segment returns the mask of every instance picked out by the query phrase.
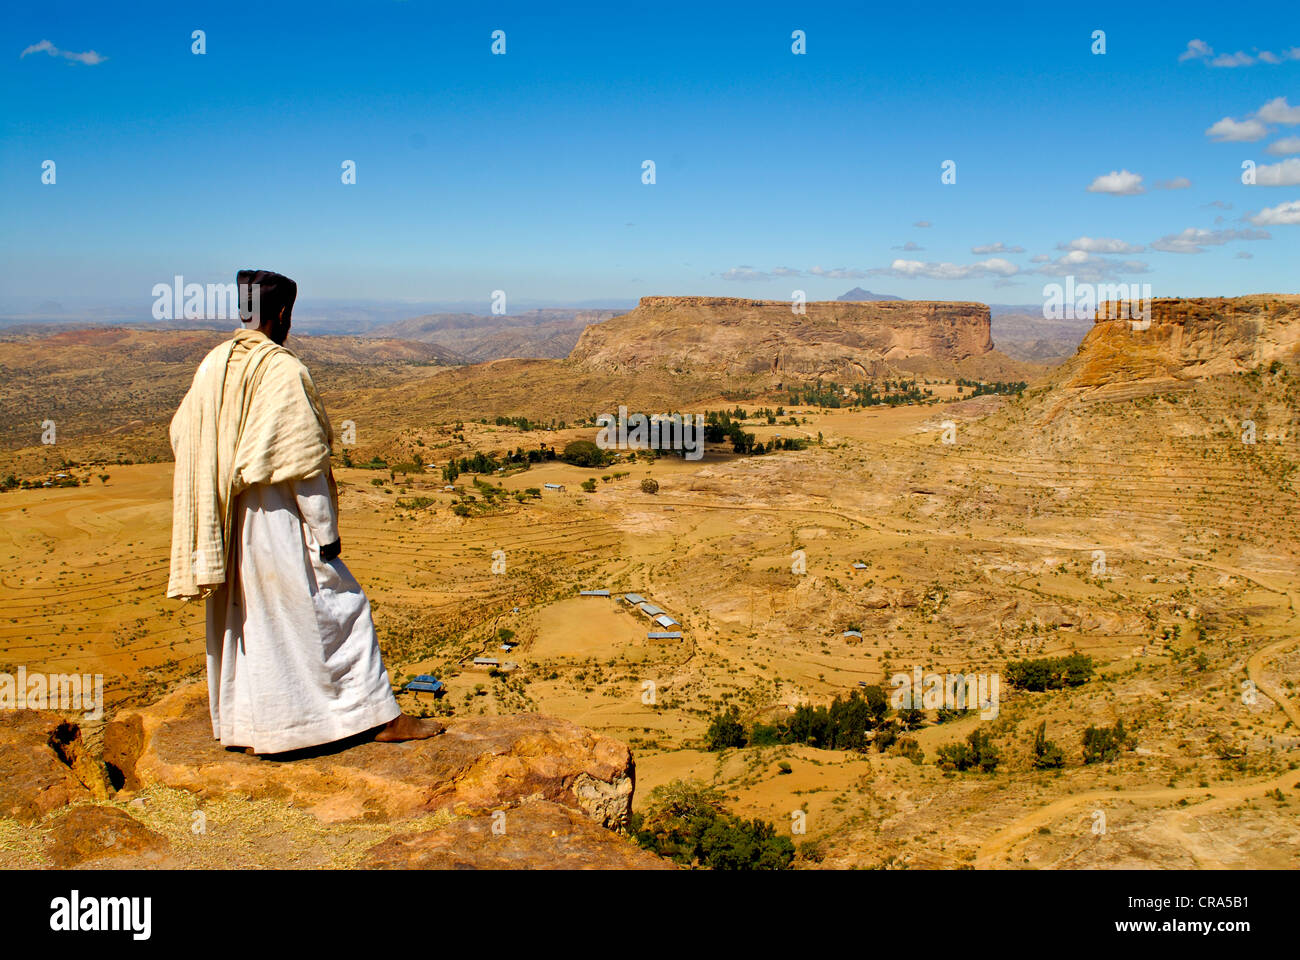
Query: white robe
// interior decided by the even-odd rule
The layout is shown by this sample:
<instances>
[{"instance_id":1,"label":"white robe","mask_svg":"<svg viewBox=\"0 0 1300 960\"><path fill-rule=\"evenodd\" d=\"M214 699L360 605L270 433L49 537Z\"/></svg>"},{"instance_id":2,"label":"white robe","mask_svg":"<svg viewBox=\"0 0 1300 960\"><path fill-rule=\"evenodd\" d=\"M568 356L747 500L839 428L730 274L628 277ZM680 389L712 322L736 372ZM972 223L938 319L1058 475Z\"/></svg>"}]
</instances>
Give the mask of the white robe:
<instances>
[{"instance_id":1,"label":"white robe","mask_svg":"<svg viewBox=\"0 0 1300 960\"><path fill-rule=\"evenodd\" d=\"M239 494L234 507L228 580L207 599L207 667L213 735L227 746L250 747L258 754L276 753L329 743L386 723L401 714L381 657L366 595L339 557L327 563L320 559L320 547L338 540L336 513L325 473L312 479L253 485Z\"/></svg>"}]
</instances>

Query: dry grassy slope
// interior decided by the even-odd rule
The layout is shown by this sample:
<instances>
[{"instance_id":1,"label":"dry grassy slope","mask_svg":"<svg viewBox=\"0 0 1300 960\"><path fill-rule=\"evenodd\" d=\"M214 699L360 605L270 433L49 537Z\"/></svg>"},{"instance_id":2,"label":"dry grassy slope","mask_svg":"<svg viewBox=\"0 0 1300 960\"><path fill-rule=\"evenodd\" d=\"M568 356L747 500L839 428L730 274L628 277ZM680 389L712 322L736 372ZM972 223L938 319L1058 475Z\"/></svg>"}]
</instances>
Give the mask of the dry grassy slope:
<instances>
[{"instance_id":1,"label":"dry grassy slope","mask_svg":"<svg viewBox=\"0 0 1300 960\"><path fill-rule=\"evenodd\" d=\"M1259 296L1231 300L1155 301L1150 330L1133 330L1127 321L1099 321L1071 360L1050 375L1045 386L1032 389L994 415L960 428L958 441L944 456L950 481L966 491L953 510L987 517L1052 512L1162 529L1189 556L1225 551L1252 556L1264 569L1295 570L1300 563L1300 446L1296 412L1300 407L1300 297ZM1243 443L1248 421L1255 425L1255 443Z\"/></svg>"},{"instance_id":2,"label":"dry grassy slope","mask_svg":"<svg viewBox=\"0 0 1300 960\"><path fill-rule=\"evenodd\" d=\"M644 297L632 312L586 329L569 358L586 369L613 372L660 370L675 375L703 373L729 381L771 386L783 381L823 379L851 382L886 376L901 371L949 375L968 371L974 375L1011 374L1023 367L992 349L989 307L979 303L900 301L878 302L811 302L803 315L793 313L789 302L706 297Z\"/></svg>"},{"instance_id":3,"label":"dry grassy slope","mask_svg":"<svg viewBox=\"0 0 1300 960\"><path fill-rule=\"evenodd\" d=\"M125 328L63 330L49 335L13 337L0 341L0 450L11 451L10 469L31 474L66 461L171 459L166 429L203 356L230 335L221 331L154 331ZM309 365L331 410L333 393L355 387L383 387L430 374L434 365L457 361L455 355L439 347L410 341L323 336L291 338L288 345ZM57 444L41 445L42 421L55 421Z\"/></svg>"}]
</instances>

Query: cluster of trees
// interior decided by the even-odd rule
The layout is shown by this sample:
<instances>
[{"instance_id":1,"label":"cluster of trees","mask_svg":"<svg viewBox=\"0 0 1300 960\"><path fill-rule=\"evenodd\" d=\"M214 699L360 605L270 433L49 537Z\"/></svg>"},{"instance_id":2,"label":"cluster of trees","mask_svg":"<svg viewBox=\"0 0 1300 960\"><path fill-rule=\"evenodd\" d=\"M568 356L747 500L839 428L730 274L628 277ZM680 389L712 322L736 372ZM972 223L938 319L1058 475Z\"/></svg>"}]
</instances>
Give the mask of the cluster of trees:
<instances>
[{"instance_id":1,"label":"cluster of trees","mask_svg":"<svg viewBox=\"0 0 1300 960\"><path fill-rule=\"evenodd\" d=\"M531 421L527 418L522 416L511 417L497 416L494 422L496 426L513 426L525 432L536 430L555 430L555 424L553 420L549 425Z\"/></svg>"},{"instance_id":2,"label":"cluster of trees","mask_svg":"<svg viewBox=\"0 0 1300 960\"><path fill-rule=\"evenodd\" d=\"M602 468L615 460L615 454L610 451L603 450L592 440L576 440L567 444L559 458L565 462L581 467L594 468Z\"/></svg>"},{"instance_id":3,"label":"cluster of trees","mask_svg":"<svg viewBox=\"0 0 1300 960\"><path fill-rule=\"evenodd\" d=\"M521 446L500 456L479 451L470 456L452 460L442 468L442 475L446 483L454 483L461 474L493 474L497 469L513 467L527 469L531 464L556 460L557 456L554 448L541 444L535 449L526 449Z\"/></svg>"},{"instance_id":4,"label":"cluster of trees","mask_svg":"<svg viewBox=\"0 0 1300 960\"><path fill-rule=\"evenodd\" d=\"M977 769L983 772L992 772L1002 759L999 752L986 732L977 726L964 742L959 741L941 746L936 751L938 765L946 769L961 771Z\"/></svg>"},{"instance_id":5,"label":"cluster of trees","mask_svg":"<svg viewBox=\"0 0 1300 960\"><path fill-rule=\"evenodd\" d=\"M705 415L705 431L704 438L707 442L716 443L730 441L734 452L741 455L762 454L778 450L801 450L806 448L807 442L801 438L791 438L773 439L766 446L757 440L755 434L743 430L742 421L747 418L745 411L738 407L731 411L707 411ZM775 423L775 414L769 414L769 423Z\"/></svg>"},{"instance_id":6,"label":"cluster of trees","mask_svg":"<svg viewBox=\"0 0 1300 960\"><path fill-rule=\"evenodd\" d=\"M1121 750L1128 748L1131 744L1131 739L1124 729L1122 719L1118 719L1113 727L1100 727L1088 726L1083 735L1083 760L1086 765L1100 762L1110 762L1118 758Z\"/></svg>"},{"instance_id":7,"label":"cluster of trees","mask_svg":"<svg viewBox=\"0 0 1300 960\"><path fill-rule=\"evenodd\" d=\"M885 380L883 392L877 392L873 384L854 384L851 388L852 394L851 403L853 407L884 405L895 406L905 404L929 402L933 397L933 391L927 388L923 388L915 381L895 381Z\"/></svg>"},{"instance_id":8,"label":"cluster of trees","mask_svg":"<svg viewBox=\"0 0 1300 960\"><path fill-rule=\"evenodd\" d=\"M12 473L0 481L0 492L7 492L13 489L36 489L44 487L79 487L83 481L70 475L65 477L55 477L47 480L37 479L19 479ZM98 474L102 484L106 483L109 478L109 474Z\"/></svg>"},{"instance_id":9,"label":"cluster of trees","mask_svg":"<svg viewBox=\"0 0 1300 960\"><path fill-rule=\"evenodd\" d=\"M847 390L835 381L826 383L819 379L815 384L794 385L787 389L791 405L802 404L831 408L840 408L844 406L859 407L931 402L934 392L914 380L884 380L882 389L878 389L874 383L853 384Z\"/></svg>"},{"instance_id":10,"label":"cluster of trees","mask_svg":"<svg viewBox=\"0 0 1300 960\"><path fill-rule=\"evenodd\" d=\"M1077 653L1062 657L1031 659L1009 662L1006 668L1006 680L1014 686L1033 691L1042 691L1080 685L1091 679L1094 669L1094 660L1089 656Z\"/></svg>"},{"instance_id":11,"label":"cluster of trees","mask_svg":"<svg viewBox=\"0 0 1300 960\"><path fill-rule=\"evenodd\" d=\"M1027 382L1007 382L997 381L989 383L961 378L957 379L957 386L973 388L973 392L968 396L975 397L983 395L1020 395L1028 386Z\"/></svg>"},{"instance_id":12,"label":"cluster of trees","mask_svg":"<svg viewBox=\"0 0 1300 960\"><path fill-rule=\"evenodd\" d=\"M842 698L838 696L827 706L800 705L793 713L774 724L754 723L748 731L740 720L738 711L734 706L715 715L706 733L707 748L714 751L734 747L791 744L814 746L821 749L863 751L873 744L881 752L897 740L899 727L914 729L922 724L923 712L919 710L901 710L896 719L890 717L889 698L880 686L869 686Z\"/></svg>"},{"instance_id":13,"label":"cluster of trees","mask_svg":"<svg viewBox=\"0 0 1300 960\"><path fill-rule=\"evenodd\" d=\"M756 818L749 820L731 815L724 805L721 793L697 781L676 780L652 790L645 814L634 813L629 824L630 832L640 846L681 864L721 870L787 870L795 856L791 838L777 835L774 824Z\"/></svg>"}]
</instances>

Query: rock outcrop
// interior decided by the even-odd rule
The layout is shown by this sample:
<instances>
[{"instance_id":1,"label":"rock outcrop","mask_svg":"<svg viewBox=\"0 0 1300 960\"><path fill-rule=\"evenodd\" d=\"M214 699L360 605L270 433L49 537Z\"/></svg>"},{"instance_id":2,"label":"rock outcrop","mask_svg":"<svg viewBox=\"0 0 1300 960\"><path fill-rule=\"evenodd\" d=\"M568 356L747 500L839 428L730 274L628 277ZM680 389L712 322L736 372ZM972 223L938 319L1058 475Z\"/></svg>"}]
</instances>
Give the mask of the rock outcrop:
<instances>
[{"instance_id":1,"label":"rock outcrop","mask_svg":"<svg viewBox=\"0 0 1300 960\"><path fill-rule=\"evenodd\" d=\"M1121 399L1144 387L1186 388L1192 381L1249 370L1274 360L1294 359L1300 351L1300 296L1263 294L1235 298L1155 299L1150 302L1149 326L1145 317L1131 317L1126 303L1105 302L1098 307L1095 324L1061 372L1062 386L1096 389L1100 398Z\"/></svg>"},{"instance_id":2,"label":"rock outcrop","mask_svg":"<svg viewBox=\"0 0 1300 960\"><path fill-rule=\"evenodd\" d=\"M775 382L823 378L847 383L905 370L919 372L948 370L961 362L991 354L990 307L979 303L904 301L806 303L803 315L793 312L791 302L709 297L643 297L634 311L586 328L568 359L584 368L605 372L628 372L657 369L676 374L706 372L726 378L758 378Z\"/></svg>"},{"instance_id":3,"label":"rock outcrop","mask_svg":"<svg viewBox=\"0 0 1300 960\"><path fill-rule=\"evenodd\" d=\"M467 813L508 807L532 799L547 799L574 808L605 828L622 826L630 813L635 768L627 746L562 719L532 714L452 720L446 733L433 739L400 744L344 743L329 751L260 758L225 749L212 738L205 686L198 684L184 687L150 707L117 717L105 730L105 760L132 790L158 785L186 790L208 799L233 794L287 799L325 823L355 820L395 820L443 809Z\"/></svg>"},{"instance_id":4,"label":"rock outcrop","mask_svg":"<svg viewBox=\"0 0 1300 960\"><path fill-rule=\"evenodd\" d=\"M356 864L339 860L350 848L367 851L360 866L383 868L659 868L667 864L614 831L628 822L634 784L634 764L627 746L566 720L532 714L454 719L439 738L399 744L378 744L360 738L293 754L261 758L226 749L212 739L205 685L190 683L149 707L124 711L103 727L102 758L86 749L76 718L45 711L8 711L0 716L0 818L17 822L20 841L11 851L0 850L0 866L126 868L210 866L232 855L244 863L275 865L277 855L315 866ZM198 811L211 809L222 825L212 841L195 843L188 830ZM257 858L246 853L251 828L281 854ZM263 825L269 819L291 833L267 835Z\"/></svg>"},{"instance_id":5,"label":"rock outcrop","mask_svg":"<svg viewBox=\"0 0 1300 960\"><path fill-rule=\"evenodd\" d=\"M572 808L546 801L533 801L493 816L488 814L460 819L440 828L412 834L396 835L370 848L359 866L383 869L671 869L673 864L635 845L631 840L599 827Z\"/></svg>"},{"instance_id":6,"label":"rock outcrop","mask_svg":"<svg viewBox=\"0 0 1300 960\"><path fill-rule=\"evenodd\" d=\"M54 711L0 710L0 816L31 824L53 811L74 802L105 799L109 792L101 766L88 755L76 719Z\"/></svg>"}]
</instances>

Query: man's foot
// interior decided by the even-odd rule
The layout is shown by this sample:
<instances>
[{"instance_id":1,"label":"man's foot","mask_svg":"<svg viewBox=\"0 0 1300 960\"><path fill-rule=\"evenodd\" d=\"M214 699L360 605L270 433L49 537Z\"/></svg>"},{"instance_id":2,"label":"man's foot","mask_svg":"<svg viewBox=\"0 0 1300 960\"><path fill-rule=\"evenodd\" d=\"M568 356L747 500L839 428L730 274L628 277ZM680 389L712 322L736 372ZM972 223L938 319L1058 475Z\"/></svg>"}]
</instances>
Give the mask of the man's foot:
<instances>
[{"instance_id":1,"label":"man's foot","mask_svg":"<svg viewBox=\"0 0 1300 960\"><path fill-rule=\"evenodd\" d=\"M412 717L404 713L378 729L373 739L377 742L399 742L432 738L444 732L446 728L442 723L432 719Z\"/></svg>"}]
</instances>

